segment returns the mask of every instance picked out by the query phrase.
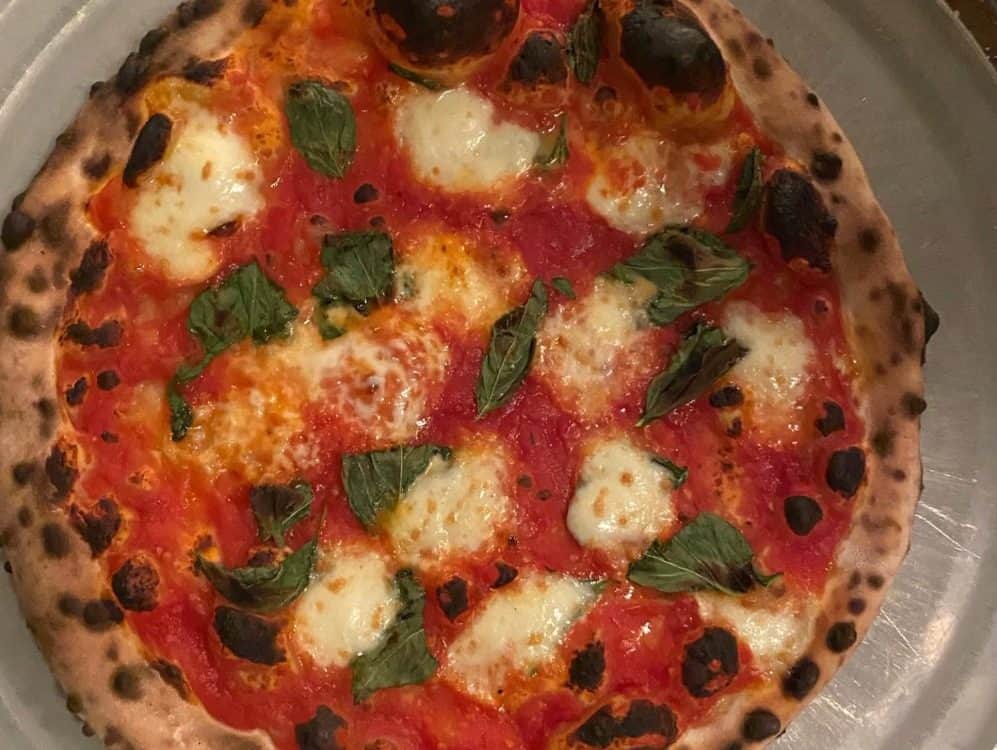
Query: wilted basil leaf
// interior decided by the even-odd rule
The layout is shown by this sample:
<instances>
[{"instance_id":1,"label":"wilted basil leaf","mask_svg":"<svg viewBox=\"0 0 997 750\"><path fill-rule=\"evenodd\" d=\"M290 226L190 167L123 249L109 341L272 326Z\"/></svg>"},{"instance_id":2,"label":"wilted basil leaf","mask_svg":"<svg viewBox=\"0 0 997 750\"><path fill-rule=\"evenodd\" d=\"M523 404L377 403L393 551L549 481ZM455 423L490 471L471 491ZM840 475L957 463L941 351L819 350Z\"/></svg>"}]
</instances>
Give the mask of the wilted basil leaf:
<instances>
[{"instance_id":1,"label":"wilted basil leaf","mask_svg":"<svg viewBox=\"0 0 997 750\"><path fill-rule=\"evenodd\" d=\"M361 703L379 689L425 682L436 671L438 664L428 648L424 627L423 615L425 603L425 591L409 569L396 573L395 580L397 589L403 607L390 626L380 646L355 658L351 663L352 677L352 690L355 703Z\"/></svg>"},{"instance_id":2,"label":"wilted basil leaf","mask_svg":"<svg viewBox=\"0 0 997 750\"><path fill-rule=\"evenodd\" d=\"M677 489L685 483L688 477L688 468L680 466L665 457L658 455L652 455L652 462L668 470L672 476L672 482L673 488Z\"/></svg>"},{"instance_id":3,"label":"wilted basil leaf","mask_svg":"<svg viewBox=\"0 0 997 750\"><path fill-rule=\"evenodd\" d=\"M330 321L328 317L329 305L323 303L319 305L315 319L319 333L322 339L327 341L335 339L345 335L346 331L342 328Z\"/></svg>"},{"instance_id":4,"label":"wilted basil leaf","mask_svg":"<svg viewBox=\"0 0 997 750\"><path fill-rule=\"evenodd\" d=\"M547 293L542 281L536 280L526 304L507 313L494 324L488 349L483 360L475 392L479 418L506 403L525 378L533 356L537 331L547 310Z\"/></svg>"},{"instance_id":5,"label":"wilted basil leaf","mask_svg":"<svg viewBox=\"0 0 997 750\"><path fill-rule=\"evenodd\" d=\"M596 74L600 57L600 50L602 30L602 12L597 0L592 0L578 18L569 33L569 42L568 46L569 60L577 78L582 84L588 84L593 80Z\"/></svg>"},{"instance_id":6,"label":"wilted basil leaf","mask_svg":"<svg viewBox=\"0 0 997 750\"><path fill-rule=\"evenodd\" d=\"M738 232L745 228L757 213L761 205L764 192L764 185L762 172L764 156L760 149L756 147L749 152L744 162L736 190L732 208L732 217L725 231L727 234Z\"/></svg>"},{"instance_id":7,"label":"wilted basil leaf","mask_svg":"<svg viewBox=\"0 0 997 750\"><path fill-rule=\"evenodd\" d=\"M548 171L564 165L569 157L569 152L567 136L567 116L561 118L560 124L554 135L553 140L548 144L542 142L540 150L534 158L534 164L543 170Z\"/></svg>"},{"instance_id":8,"label":"wilted basil leaf","mask_svg":"<svg viewBox=\"0 0 997 750\"><path fill-rule=\"evenodd\" d=\"M389 70L400 77L422 87L432 91L438 91L446 89L445 85L439 81L429 77L424 76L416 72L403 67L391 61L388 65Z\"/></svg>"},{"instance_id":9,"label":"wilted basil leaf","mask_svg":"<svg viewBox=\"0 0 997 750\"><path fill-rule=\"evenodd\" d=\"M614 267L609 274L620 280L631 284L637 276L644 278L658 289L648 306L649 317L654 325L667 325L684 313L706 303L718 299L747 280L750 267L749 263L713 234L693 228L670 227L648 238L636 255Z\"/></svg>"},{"instance_id":10,"label":"wilted basil leaf","mask_svg":"<svg viewBox=\"0 0 997 750\"><path fill-rule=\"evenodd\" d=\"M576 293L570 280L564 277L554 277L551 281L551 285L562 295L572 300L576 299Z\"/></svg>"},{"instance_id":11,"label":"wilted basil leaf","mask_svg":"<svg viewBox=\"0 0 997 750\"><path fill-rule=\"evenodd\" d=\"M708 513L702 513L667 542L655 541L642 557L631 564L628 573L629 580L636 584L653 588L666 593L677 593L711 589L733 595L745 593L756 584L767 586L780 574L764 575L756 570L753 564L754 553L740 531L721 517Z\"/></svg>"},{"instance_id":12,"label":"wilted basil leaf","mask_svg":"<svg viewBox=\"0 0 997 750\"><path fill-rule=\"evenodd\" d=\"M357 140L356 120L351 104L343 94L319 81L307 80L293 83L287 91L285 110L289 123L292 144L301 153L311 168L329 177L342 179L351 165L356 152Z\"/></svg>"},{"instance_id":13,"label":"wilted basil leaf","mask_svg":"<svg viewBox=\"0 0 997 750\"><path fill-rule=\"evenodd\" d=\"M306 482L298 480L288 485L260 485L252 488L249 501L257 523L260 541L265 542L272 539L279 547L285 544L285 534L297 523L308 516L314 496L311 486Z\"/></svg>"},{"instance_id":14,"label":"wilted basil leaf","mask_svg":"<svg viewBox=\"0 0 997 750\"><path fill-rule=\"evenodd\" d=\"M345 232L327 235L324 240L321 258L327 273L313 289L313 294L325 305L350 303L363 313L370 304L388 296L392 289L394 266L393 246L390 236L383 232L371 231L367 232Z\"/></svg>"},{"instance_id":15,"label":"wilted basil leaf","mask_svg":"<svg viewBox=\"0 0 997 750\"><path fill-rule=\"evenodd\" d=\"M662 417L674 409L696 398L710 388L712 384L738 362L748 351L734 339L729 338L721 329L697 323L686 335L666 369L652 380L646 392L644 413L637 425L642 427Z\"/></svg>"},{"instance_id":16,"label":"wilted basil leaf","mask_svg":"<svg viewBox=\"0 0 997 750\"><path fill-rule=\"evenodd\" d=\"M198 556L195 568L204 575L224 598L244 608L260 612L270 612L285 607L297 598L307 587L315 560L317 545L312 539L277 565L253 566L231 569Z\"/></svg>"},{"instance_id":17,"label":"wilted basil leaf","mask_svg":"<svg viewBox=\"0 0 997 750\"><path fill-rule=\"evenodd\" d=\"M175 443L181 441L186 435L193 423L193 411L190 405L179 392L177 383L175 378L167 387L167 399L170 412L170 423L172 439Z\"/></svg>"},{"instance_id":18,"label":"wilted basil leaf","mask_svg":"<svg viewBox=\"0 0 997 750\"><path fill-rule=\"evenodd\" d=\"M451 454L450 449L439 445L425 444L417 446L403 446L361 454L345 454L342 459L342 479L350 508L365 527L370 528L375 524L380 513L394 507L416 479L427 469L434 455L449 461Z\"/></svg>"}]
</instances>

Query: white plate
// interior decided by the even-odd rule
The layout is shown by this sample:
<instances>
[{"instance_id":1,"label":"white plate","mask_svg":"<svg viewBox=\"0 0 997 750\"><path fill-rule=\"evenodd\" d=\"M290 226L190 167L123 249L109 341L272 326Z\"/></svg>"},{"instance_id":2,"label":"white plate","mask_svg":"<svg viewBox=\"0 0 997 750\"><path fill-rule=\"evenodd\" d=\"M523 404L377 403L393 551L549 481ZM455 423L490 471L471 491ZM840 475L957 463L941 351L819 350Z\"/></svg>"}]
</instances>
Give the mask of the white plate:
<instances>
[{"instance_id":1,"label":"white plate","mask_svg":"<svg viewBox=\"0 0 997 750\"><path fill-rule=\"evenodd\" d=\"M900 233L913 273L942 317L942 331L929 351L928 412L924 419L925 493L918 513L911 554L870 637L824 695L788 731L777 747L804 750L992 750L997 742L997 505L997 229L997 77L963 30L936 0L741 0L740 4L830 105L862 154L881 199ZM0 0L0 151L4 164L3 204L23 188L83 100L91 80L109 77L144 32L171 8L171 0ZM9 587L0 586L0 744L7 750L95 748L69 716L21 620Z\"/></svg>"}]
</instances>

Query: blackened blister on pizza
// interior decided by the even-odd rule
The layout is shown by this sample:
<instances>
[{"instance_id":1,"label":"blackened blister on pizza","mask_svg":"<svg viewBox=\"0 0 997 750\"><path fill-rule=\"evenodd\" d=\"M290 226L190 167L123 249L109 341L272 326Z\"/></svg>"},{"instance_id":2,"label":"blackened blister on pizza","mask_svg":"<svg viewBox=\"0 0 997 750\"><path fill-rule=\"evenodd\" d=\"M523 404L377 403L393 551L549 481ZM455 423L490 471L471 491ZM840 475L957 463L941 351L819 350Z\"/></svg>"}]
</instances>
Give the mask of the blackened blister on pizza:
<instances>
[{"instance_id":1,"label":"blackened blister on pizza","mask_svg":"<svg viewBox=\"0 0 997 750\"><path fill-rule=\"evenodd\" d=\"M187 0L178 6L177 13L178 25L183 28L204 19L216 13L222 7L222 0Z\"/></svg>"},{"instance_id":2,"label":"blackened blister on pizza","mask_svg":"<svg viewBox=\"0 0 997 750\"><path fill-rule=\"evenodd\" d=\"M617 737L634 738L649 736L660 737L669 745L675 739L677 732L676 720L673 711L667 706L653 703L649 700L639 699L632 701L626 715L618 721L617 732Z\"/></svg>"},{"instance_id":3,"label":"blackened blister on pizza","mask_svg":"<svg viewBox=\"0 0 997 750\"><path fill-rule=\"evenodd\" d=\"M157 659L149 664L160 676L165 682L173 688L185 701L189 696L189 687L183 672L181 668L173 663L163 659Z\"/></svg>"},{"instance_id":4,"label":"blackened blister on pizza","mask_svg":"<svg viewBox=\"0 0 997 750\"><path fill-rule=\"evenodd\" d=\"M96 380L99 389L106 391L114 390L121 382L120 377L115 370L105 370L98 373Z\"/></svg>"},{"instance_id":5,"label":"blackened blister on pizza","mask_svg":"<svg viewBox=\"0 0 997 750\"><path fill-rule=\"evenodd\" d=\"M854 496L864 479L866 462L864 453L860 448L852 447L834 453L829 460L826 472L826 481L830 488L847 498Z\"/></svg>"},{"instance_id":6,"label":"blackened blister on pizza","mask_svg":"<svg viewBox=\"0 0 997 750\"><path fill-rule=\"evenodd\" d=\"M214 628L222 644L236 656L258 664L273 665L284 662L286 658L284 650L277 645L277 637L280 631L278 624L264 618L223 605L216 608L213 623Z\"/></svg>"},{"instance_id":7,"label":"blackened blister on pizza","mask_svg":"<svg viewBox=\"0 0 997 750\"><path fill-rule=\"evenodd\" d=\"M857 642L857 630L853 622L842 621L834 624L828 630L825 641L829 649L835 653L843 653L851 648Z\"/></svg>"},{"instance_id":8,"label":"blackened blister on pizza","mask_svg":"<svg viewBox=\"0 0 997 750\"><path fill-rule=\"evenodd\" d=\"M572 738L577 741L590 746L604 748L609 746L616 738L617 720L608 706L603 706L593 714L572 734Z\"/></svg>"},{"instance_id":9,"label":"blackened blister on pizza","mask_svg":"<svg viewBox=\"0 0 997 750\"><path fill-rule=\"evenodd\" d=\"M121 526L121 516L117 504L109 498L100 498L91 510L84 510L74 505L70 511L70 520L73 526L90 548L93 557L97 557L109 548Z\"/></svg>"},{"instance_id":10,"label":"blackened blister on pizza","mask_svg":"<svg viewBox=\"0 0 997 750\"><path fill-rule=\"evenodd\" d=\"M196 84L210 86L224 75L228 67L229 58L221 58L214 60L203 60L193 57L185 66L183 70L183 77Z\"/></svg>"},{"instance_id":11,"label":"blackened blister on pizza","mask_svg":"<svg viewBox=\"0 0 997 750\"><path fill-rule=\"evenodd\" d=\"M811 165L811 171L821 182L832 182L837 180L841 175L843 168L843 162L840 156L832 152L822 151L818 151L814 153Z\"/></svg>"},{"instance_id":12,"label":"blackened blister on pizza","mask_svg":"<svg viewBox=\"0 0 997 750\"><path fill-rule=\"evenodd\" d=\"M379 192L375 186L369 183L362 183L355 191L353 197L354 202L358 204L364 204L376 201L379 197Z\"/></svg>"},{"instance_id":13,"label":"blackened blister on pizza","mask_svg":"<svg viewBox=\"0 0 997 750\"><path fill-rule=\"evenodd\" d=\"M832 401L825 401L823 405L825 412L823 417L817 419L815 424L819 432L825 437L835 432L844 430L846 425L843 409L836 403Z\"/></svg>"},{"instance_id":14,"label":"blackened blister on pizza","mask_svg":"<svg viewBox=\"0 0 997 750\"><path fill-rule=\"evenodd\" d=\"M494 589L502 588L512 582L518 576L518 572L516 568L506 563L499 561L495 565L498 572L497 576L491 587Z\"/></svg>"},{"instance_id":15,"label":"blackened blister on pizza","mask_svg":"<svg viewBox=\"0 0 997 750\"><path fill-rule=\"evenodd\" d=\"M468 609L468 589L466 581L459 577L455 576L437 588L436 594L438 602L445 615L451 622Z\"/></svg>"},{"instance_id":16,"label":"blackened blister on pizza","mask_svg":"<svg viewBox=\"0 0 997 750\"><path fill-rule=\"evenodd\" d=\"M64 392L66 403L70 406L78 406L83 403L88 388L88 384L85 377L80 377Z\"/></svg>"},{"instance_id":17,"label":"blackened blister on pizza","mask_svg":"<svg viewBox=\"0 0 997 750\"><path fill-rule=\"evenodd\" d=\"M339 729L347 727L346 721L326 706L320 705L316 710L314 717L306 722L295 726L295 737L299 750L340 750L341 746L338 742L336 735Z\"/></svg>"},{"instance_id":18,"label":"blackened blister on pizza","mask_svg":"<svg viewBox=\"0 0 997 750\"><path fill-rule=\"evenodd\" d=\"M96 346L103 349L117 346L120 342L123 332L123 327L119 321L107 321L95 328L82 321L75 321L68 326L66 330L67 339L84 347Z\"/></svg>"},{"instance_id":19,"label":"blackened blister on pizza","mask_svg":"<svg viewBox=\"0 0 997 750\"><path fill-rule=\"evenodd\" d=\"M26 212L15 208L6 217L0 231L0 239L8 252L12 252L20 248L31 236L34 232L36 227L36 220Z\"/></svg>"},{"instance_id":20,"label":"blackened blister on pizza","mask_svg":"<svg viewBox=\"0 0 997 750\"><path fill-rule=\"evenodd\" d=\"M98 599L85 603L82 614L82 619L87 628L96 632L102 632L120 624L124 619L124 614L115 602L109 599Z\"/></svg>"},{"instance_id":21,"label":"blackened blister on pizza","mask_svg":"<svg viewBox=\"0 0 997 750\"><path fill-rule=\"evenodd\" d=\"M151 563L141 558L130 558L111 576L112 588L118 600L125 609L142 612L151 611L158 605L158 588L160 580L158 573Z\"/></svg>"},{"instance_id":22,"label":"blackened blister on pizza","mask_svg":"<svg viewBox=\"0 0 997 750\"><path fill-rule=\"evenodd\" d=\"M137 186L139 176L160 161L164 156L172 132L173 124L169 117L161 113L156 113L144 124L136 139L130 156L123 173L123 181L126 186L133 188Z\"/></svg>"},{"instance_id":23,"label":"blackened blister on pizza","mask_svg":"<svg viewBox=\"0 0 997 750\"><path fill-rule=\"evenodd\" d=\"M57 444L53 446L51 451L45 463L45 471L48 478L55 491L55 499L60 500L65 499L73 489L79 473L72 460L62 446Z\"/></svg>"},{"instance_id":24,"label":"blackened blister on pizza","mask_svg":"<svg viewBox=\"0 0 997 750\"><path fill-rule=\"evenodd\" d=\"M817 664L809 658L804 657L795 663L783 680L782 686L785 694L799 701L804 700L814 688L820 676L820 670Z\"/></svg>"},{"instance_id":25,"label":"blackened blister on pizza","mask_svg":"<svg viewBox=\"0 0 997 750\"><path fill-rule=\"evenodd\" d=\"M830 247L837 230L837 221L828 211L819 192L806 177L793 170L781 169L774 174L768 185L765 216L765 228L779 241L783 259L787 261L802 257L812 267L826 272L831 270Z\"/></svg>"},{"instance_id":26,"label":"blackened blister on pizza","mask_svg":"<svg viewBox=\"0 0 997 750\"><path fill-rule=\"evenodd\" d=\"M712 407L719 409L740 406L744 400L743 394L740 389L735 385L727 385L711 394L709 398L709 402Z\"/></svg>"},{"instance_id":27,"label":"blackened blister on pizza","mask_svg":"<svg viewBox=\"0 0 997 750\"><path fill-rule=\"evenodd\" d=\"M770 711L763 709L756 709L747 714L742 725L742 733L745 739L754 742L760 742L778 734L782 728L779 718Z\"/></svg>"},{"instance_id":28,"label":"blackened blister on pizza","mask_svg":"<svg viewBox=\"0 0 997 750\"><path fill-rule=\"evenodd\" d=\"M597 689L602 681L606 666L603 642L591 642L573 656L569 669L569 684L579 689L593 691Z\"/></svg>"},{"instance_id":29,"label":"blackened blister on pizza","mask_svg":"<svg viewBox=\"0 0 997 750\"><path fill-rule=\"evenodd\" d=\"M519 51L510 64L508 76L510 80L528 85L549 84L561 84L567 80L568 70L563 47L556 35L548 31L534 31L527 37Z\"/></svg>"},{"instance_id":30,"label":"blackened blister on pizza","mask_svg":"<svg viewBox=\"0 0 997 750\"><path fill-rule=\"evenodd\" d=\"M784 514L788 525L794 534L801 536L807 536L823 518L823 512L820 506L814 499L807 496L791 496L784 501Z\"/></svg>"},{"instance_id":31,"label":"blackened blister on pizza","mask_svg":"<svg viewBox=\"0 0 997 750\"><path fill-rule=\"evenodd\" d=\"M114 81L115 86L120 93L127 96L136 93L145 82L149 72L149 61L147 56L134 51L124 61L116 73Z\"/></svg>"},{"instance_id":32,"label":"blackened blister on pizza","mask_svg":"<svg viewBox=\"0 0 997 750\"><path fill-rule=\"evenodd\" d=\"M682 669L682 682L691 695L698 698L706 698L727 687L739 671L739 661L737 639L729 632L721 628L706 628L702 637L685 647Z\"/></svg>"},{"instance_id":33,"label":"blackened blister on pizza","mask_svg":"<svg viewBox=\"0 0 997 750\"><path fill-rule=\"evenodd\" d=\"M661 86L679 94L697 94L712 96L719 94L727 83L727 67L723 55L711 37L694 18L673 12L671 4L641 3L623 17L621 23L621 54L624 60L640 77L648 87Z\"/></svg>"},{"instance_id":34,"label":"blackened blister on pizza","mask_svg":"<svg viewBox=\"0 0 997 750\"><path fill-rule=\"evenodd\" d=\"M70 272L70 291L76 294L81 294L92 291L98 288L103 280L106 271L110 264L111 258L107 242L100 240L92 243L84 253L79 266L74 270Z\"/></svg>"}]
</instances>

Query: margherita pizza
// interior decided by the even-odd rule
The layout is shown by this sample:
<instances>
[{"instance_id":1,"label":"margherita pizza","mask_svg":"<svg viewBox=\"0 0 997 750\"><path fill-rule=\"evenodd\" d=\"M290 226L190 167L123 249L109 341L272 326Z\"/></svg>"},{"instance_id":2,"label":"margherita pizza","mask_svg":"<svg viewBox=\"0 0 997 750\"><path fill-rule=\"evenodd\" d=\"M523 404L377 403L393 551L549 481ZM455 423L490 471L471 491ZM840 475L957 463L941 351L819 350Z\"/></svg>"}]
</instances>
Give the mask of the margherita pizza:
<instances>
[{"instance_id":1,"label":"margherita pizza","mask_svg":"<svg viewBox=\"0 0 997 750\"><path fill-rule=\"evenodd\" d=\"M918 436L925 331L934 324L854 151L824 106L727 0L190 0L142 40L111 80L93 85L90 99L3 223L0 526L23 611L75 713L112 748L338 749L735 748L764 746L821 689L867 630L905 553L920 480Z\"/></svg>"}]
</instances>

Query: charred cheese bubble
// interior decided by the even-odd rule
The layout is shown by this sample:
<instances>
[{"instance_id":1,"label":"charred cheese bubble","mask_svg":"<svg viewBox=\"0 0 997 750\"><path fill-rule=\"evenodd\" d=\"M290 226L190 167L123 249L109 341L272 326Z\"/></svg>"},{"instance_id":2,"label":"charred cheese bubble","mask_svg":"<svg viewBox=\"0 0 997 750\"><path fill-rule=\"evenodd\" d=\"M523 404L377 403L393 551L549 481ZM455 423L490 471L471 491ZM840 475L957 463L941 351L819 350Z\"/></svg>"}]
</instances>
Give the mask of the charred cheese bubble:
<instances>
[{"instance_id":1,"label":"charred cheese bubble","mask_svg":"<svg viewBox=\"0 0 997 750\"><path fill-rule=\"evenodd\" d=\"M376 647L401 608L393 576L383 556L375 550L359 546L349 546L324 553L318 565L315 577L295 606L292 621L293 638L299 647L321 666L345 667L355 657Z\"/></svg>"},{"instance_id":2,"label":"charred cheese bubble","mask_svg":"<svg viewBox=\"0 0 997 750\"><path fill-rule=\"evenodd\" d=\"M708 147L680 147L651 134L632 135L621 143L591 150L597 168L585 195L590 208L615 228L635 236L642 236L670 224L686 224L703 212L706 192L711 188L724 184L728 178L733 152L727 145Z\"/></svg>"},{"instance_id":3,"label":"charred cheese bubble","mask_svg":"<svg viewBox=\"0 0 997 750\"><path fill-rule=\"evenodd\" d=\"M801 412L805 404L808 371L816 356L815 348L807 336L802 320L789 313L769 314L746 302L734 302L727 307L724 318L724 330L748 349L748 353L735 367L729 375L746 393L744 408L745 426L756 430L767 436L775 437L786 432L799 432Z\"/></svg>"},{"instance_id":4,"label":"charred cheese bubble","mask_svg":"<svg viewBox=\"0 0 997 750\"><path fill-rule=\"evenodd\" d=\"M494 106L485 98L465 88L458 88L441 92L414 91L404 98L396 112L394 125L396 138L406 149L417 177L424 182L446 191L494 191L529 170L540 145L540 136L513 123L497 121Z\"/></svg>"},{"instance_id":5,"label":"charred cheese bubble","mask_svg":"<svg viewBox=\"0 0 997 750\"><path fill-rule=\"evenodd\" d=\"M567 513L567 526L573 537L584 546L604 551L614 559L628 560L639 556L650 542L675 521L677 516L671 496L676 479L670 470L652 460L652 456L626 439L618 438L599 440L589 445L581 467L579 481Z\"/></svg>"},{"instance_id":6,"label":"charred cheese bubble","mask_svg":"<svg viewBox=\"0 0 997 750\"><path fill-rule=\"evenodd\" d=\"M152 265L176 281L192 283L206 280L218 270L219 259L207 234L213 229L230 222L251 217L263 207L260 170L253 152L238 134L208 110L193 104L184 105L175 122L169 147L163 159L142 176L130 218L129 226L141 249Z\"/></svg>"},{"instance_id":7,"label":"charred cheese bubble","mask_svg":"<svg viewBox=\"0 0 997 750\"><path fill-rule=\"evenodd\" d=\"M645 308L654 292L653 286L641 280L631 285L605 278L598 278L591 292L578 300L564 304L546 318L538 334L536 371L562 408L581 417L594 420L605 415L612 404L625 391L636 375L647 370L653 364L641 355L650 330Z\"/></svg>"},{"instance_id":8,"label":"charred cheese bubble","mask_svg":"<svg viewBox=\"0 0 997 750\"><path fill-rule=\"evenodd\" d=\"M592 605L598 597L598 585L555 573L532 571L520 575L515 581L492 594L465 629L449 647L446 670L447 677L473 696L485 701L498 702L508 680L516 676L527 677L553 660L572 626Z\"/></svg>"},{"instance_id":9,"label":"charred cheese bubble","mask_svg":"<svg viewBox=\"0 0 997 750\"><path fill-rule=\"evenodd\" d=\"M386 517L383 524L396 555L407 564L426 569L445 566L456 556L466 556L494 546L500 534L508 528L512 514L512 502L507 490L510 480L509 460L503 447L496 441L481 441L456 451L449 461L438 456L434 458L425 472L416 480L396 507Z\"/></svg>"}]
</instances>

